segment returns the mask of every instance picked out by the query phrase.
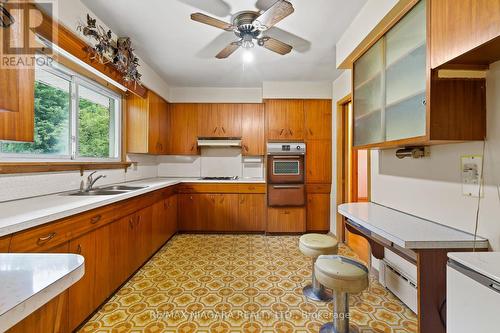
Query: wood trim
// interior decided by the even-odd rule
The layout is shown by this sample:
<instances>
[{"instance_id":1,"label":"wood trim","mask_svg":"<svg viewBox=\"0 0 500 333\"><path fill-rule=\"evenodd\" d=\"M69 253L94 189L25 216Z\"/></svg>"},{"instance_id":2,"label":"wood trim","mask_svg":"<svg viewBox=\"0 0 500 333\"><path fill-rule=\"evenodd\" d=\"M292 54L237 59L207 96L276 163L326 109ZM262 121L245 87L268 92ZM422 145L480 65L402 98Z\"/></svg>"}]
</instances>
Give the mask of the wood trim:
<instances>
[{"instance_id":1,"label":"wood trim","mask_svg":"<svg viewBox=\"0 0 500 333\"><path fill-rule=\"evenodd\" d=\"M352 69L355 61L360 57L397 23L400 19L416 5L421 0L400 0L389 12L375 27L361 42L345 59L337 68L342 69Z\"/></svg>"},{"instance_id":2,"label":"wood trim","mask_svg":"<svg viewBox=\"0 0 500 333\"><path fill-rule=\"evenodd\" d=\"M32 4L33 7L40 11L43 16L42 24L36 28L36 33L49 40L71 54L122 85L135 94L144 98L148 89L141 85L135 83L125 82L121 73L118 72L115 68L108 64L102 64L95 60L91 60L87 50L89 45L75 34L57 22L56 22L41 9L39 9L36 5Z\"/></svg>"},{"instance_id":3,"label":"wood trim","mask_svg":"<svg viewBox=\"0 0 500 333\"><path fill-rule=\"evenodd\" d=\"M28 173L51 172L74 171L79 170L82 176L85 170L123 169L129 168L133 164L130 162L60 162L34 162L22 163L16 162L18 163L0 163L0 174L11 174Z\"/></svg>"},{"instance_id":4,"label":"wood trim","mask_svg":"<svg viewBox=\"0 0 500 333\"><path fill-rule=\"evenodd\" d=\"M345 239L344 224L344 217L337 212L337 206L345 202L343 171L344 170L346 157L345 156L344 131L345 117L346 119L345 110L345 105L352 101L352 95L349 94L337 102L336 121L337 125L336 164L336 171L337 175L336 184L336 205L333 209L336 216L336 223L337 237L342 243Z\"/></svg>"}]
</instances>

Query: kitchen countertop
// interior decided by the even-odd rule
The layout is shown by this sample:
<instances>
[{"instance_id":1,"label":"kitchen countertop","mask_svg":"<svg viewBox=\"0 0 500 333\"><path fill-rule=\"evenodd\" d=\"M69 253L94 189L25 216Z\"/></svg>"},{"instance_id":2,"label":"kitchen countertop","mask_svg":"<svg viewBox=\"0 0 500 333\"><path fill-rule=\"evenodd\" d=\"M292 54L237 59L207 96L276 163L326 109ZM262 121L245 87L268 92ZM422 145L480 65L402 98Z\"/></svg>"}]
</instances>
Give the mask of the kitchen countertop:
<instances>
[{"instance_id":1,"label":"kitchen countertop","mask_svg":"<svg viewBox=\"0 0 500 333\"><path fill-rule=\"evenodd\" d=\"M258 183L265 184L265 180L261 179L243 179L228 181L201 180L198 178L151 178L149 179L123 183L132 186L147 186L146 188L121 194L109 196L71 196L67 195L68 192L48 195L0 203L0 237L24 230L60 219L94 209L127 199L164 188L182 183L226 183L235 184Z\"/></svg>"},{"instance_id":2,"label":"kitchen countertop","mask_svg":"<svg viewBox=\"0 0 500 333\"><path fill-rule=\"evenodd\" d=\"M3 332L13 326L77 282L84 274L84 257L74 254L0 254L0 283L2 287L0 295L0 331Z\"/></svg>"},{"instance_id":3,"label":"kitchen countertop","mask_svg":"<svg viewBox=\"0 0 500 333\"><path fill-rule=\"evenodd\" d=\"M500 252L467 252L463 253L459 252L448 252L448 258L485 276L499 283L500 283Z\"/></svg>"},{"instance_id":4,"label":"kitchen countertop","mask_svg":"<svg viewBox=\"0 0 500 333\"><path fill-rule=\"evenodd\" d=\"M427 249L450 248L473 248L474 238L472 234L405 213L374 203L351 203L349 204L343 204L338 207L338 212L363 228L386 239L403 248L408 249ZM476 248L488 248L488 240L478 236L476 243Z\"/></svg>"}]
</instances>

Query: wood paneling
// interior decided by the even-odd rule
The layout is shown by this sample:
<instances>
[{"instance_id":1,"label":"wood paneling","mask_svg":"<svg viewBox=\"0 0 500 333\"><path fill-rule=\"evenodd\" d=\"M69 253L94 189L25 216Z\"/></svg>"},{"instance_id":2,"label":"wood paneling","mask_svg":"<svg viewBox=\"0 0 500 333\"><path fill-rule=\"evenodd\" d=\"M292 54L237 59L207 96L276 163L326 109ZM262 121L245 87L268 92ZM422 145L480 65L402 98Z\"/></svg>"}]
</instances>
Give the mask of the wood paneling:
<instances>
[{"instance_id":1,"label":"wood paneling","mask_svg":"<svg viewBox=\"0 0 500 333\"><path fill-rule=\"evenodd\" d=\"M270 140L282 141L287 140L304 140L304 111L303 100L265 100L265 107L267 119L267 127L268 131L267 135L267 139Z\"/></svg>"},{"instance_id":2,"label":"wood paneling","mask_svg":"<svg viewBox=\"0 0 500 333\"><path fill-rule=\"evenodd\" d=\"M237 184L239 183L231 184L209 183L186 183L180 185L177 189L178 193L266 193L266 184Z\"/></svg>"},{"instance_id":3,"label":"wood paneling","mask_svg":"<svg viewBox=\"0 0 500 333\"><path fill-rule=\"evenodd\" d=\"M169 128L166 134L168 139L168 146L167 153L170 155L197 155L198 153L197 143L198 131L198 115L206 112L207 105L195 104L169 104Z\"/></svg>"},{"instance_id":4,"label":"wood paneling","mask_svg":"<svg viewBox=\"0 0 500 333\"><path fill-rule=\"evenodd\" d=\"M332 171L332 157L331 140L307 140L306 167L306 183L331 183Z\"/></svg>"},{"instance_id":5,"label":"wood paneling","mask_svg":"<svg viewBox=\"0 0 500 333\"><path fill-rule=\"evenodd\" d=\"M251 232L258 231L265 231L266 227L266 199L264 194L239 194L238 218L233 222L232 229L236 231L243 232L247 231Z\"/></svg>"},{"instance_id":6,"label":"wood paneling","mask_svg":"<svg viewBox=\"0 0 500 333\"><path fill-rule=\"evenodd\" d=\"M69 327L70 331L74 330L85 319L92 313L97 305L94 299L94 290L96 286L95 282L96 270L96 261L97 257L96 248L96 232L91 232L70 241L69 246L69 251L72 253L79 254L83 256L85 260L85 273L82 278L68 289L69 293Z\"/></svg>"},{"instance_id":7,"label":"wood paneling","mask_svg":"<svg viewBox=\"0 0 500 333\"><path fill-rule=\"evenodd\" d=\"M500 36L500 2L496 0L433 0L428 2L430 7L431 49L431 67L435 68L476 48ZM489 63L500 59L500 53L496 53L496 57L485 58ZM500 40L494 43L499 44Z\"/></svg>"},{"instance_id":8,"label":"wood paneling","mask_svg":"<svg viewBox=\"0 0 500 333\"><path fill-rule=\"evenodd\" d=\"M332 128L332 104L331 100L304 100L304 112L305 116L306 140L331 140Z\"/></svg>"},{"instance_id":9,"label":"wood paneling","mask_svg":"<svg viewBox=\"0 0 500 333\"><path fill-rule=\"evenodd\" d=\"M305 207L286 207L284 208L268 207L267 228L267 232L274 233L302 233L306 231L306 211Z\"/></svg>"},{"instance_id":10,"label":"wood paneling","mask_svg":"<svg viewBox=\"0 0 500 333\"><path fill-rule=\"evenodd\" d=\"M486 136L486 79L439 79L434 75L431 82L431 106L429 132L430 140L455 140L459 141L476 140L483 140Z\"/></svg>"},{"instance_id":11,"label":"wood paneling","mask_svg":"<svg viewBox=\"0 0 500 333\"><path fill-rule=\"evenodd\" d=\"M315 231L322 232L326 232L330 230L330 194L319 194L307 193L307 221L306 226L308 232Z\"/></svg>"},{"instance_id":12,"label":"wood paneling","mask_svg":"<svg viewBox=\"0 0 500 333\"><path fill-rule=\"evenodd\" d=\"M167 132L169 128L170 117L167 102L152 91L149 91L146 99L132 94L127 97L127 151L130 153L166 154L168 150L168 141Z\"/></svg>"},{"instance_id":13,"label":"wood paneling","mask_svg":"<svg viewBox=\"0 0 500 333\"><path fill-rule=\"evenodd\" d=\"M265 154L265 113L263 104L242 104L242 152L244 156L261 156Z\"/></svg>"}]
</instances>

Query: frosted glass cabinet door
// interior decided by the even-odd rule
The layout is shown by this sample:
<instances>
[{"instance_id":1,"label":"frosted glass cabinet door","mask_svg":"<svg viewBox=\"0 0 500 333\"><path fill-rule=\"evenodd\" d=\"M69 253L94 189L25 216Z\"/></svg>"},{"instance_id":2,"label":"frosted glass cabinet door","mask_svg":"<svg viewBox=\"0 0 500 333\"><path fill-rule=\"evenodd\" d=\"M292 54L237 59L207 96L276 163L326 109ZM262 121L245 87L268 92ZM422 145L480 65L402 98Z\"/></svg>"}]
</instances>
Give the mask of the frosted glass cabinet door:
<instances>
[{"instance_id":1,"label":"frosted glass cabinet door","mask_svg":"<svg viewBox=\"0 0 500 333\"><path fill-rule=\"evenodd\" d=\"M384 141L384 133L382 123L383 97L383 75L384 67L383 40L380 40L367 51L363 56L358 59L354 65L354 145L359 146L374 143L378 143Z\"/></svg>"},{"instance_id":2,"label":"frosted glass cabinet door","mask_svg":"<svg viewBox=\"0 0 500 333\"><path fill-rule=\"evenodd\" d=\"M386 42L385 67L386 87L385 115L386 127L386 140L388 141L422 136L426 135L426 108L425 104L426 90L426 5L425 0L421 0L410 12L385 35Z\"/></svg>"}]
</instances>

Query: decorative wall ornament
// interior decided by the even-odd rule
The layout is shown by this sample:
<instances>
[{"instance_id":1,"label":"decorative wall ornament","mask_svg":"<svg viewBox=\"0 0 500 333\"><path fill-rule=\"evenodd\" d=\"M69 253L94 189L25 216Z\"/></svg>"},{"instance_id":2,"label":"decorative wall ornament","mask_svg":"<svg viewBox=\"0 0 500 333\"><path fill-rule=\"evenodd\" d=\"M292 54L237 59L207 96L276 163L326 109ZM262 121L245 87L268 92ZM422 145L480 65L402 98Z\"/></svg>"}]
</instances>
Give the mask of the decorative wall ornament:
<instances>
[{"instance_id":1,"label":"decorative wall ornament","mask_svg":"<svg viewBox=\"0 0 500 333\"><path fill-rule=\"evenodd\" d=\"M111 63L123 76L124 81L140 84L141 77L142 75L138 72L139 62L138 58L134 55L131 40L129 37L118 37L115 41L111 30L106 31L102 26L96 24L96 19L91 18L87 13L87 25L80 24L77 29L82 32L84 36L91 37L98 42L93 47L89 47L89 51L92 60L97 59L100 63L105 64Z\"/></svg>"},{"instance_id":2,"label":"decorative wall ornament","mask_svg":"<svg viewBox=\"0 0 500 333\"><path fill-rule=\"evenodd\" d=\"M5 28L7 28L11 26L15 21L13 17L5 7L5 4L9 1L7 0L0 0L0 27Z\"/></svg>"}]
</instances>

